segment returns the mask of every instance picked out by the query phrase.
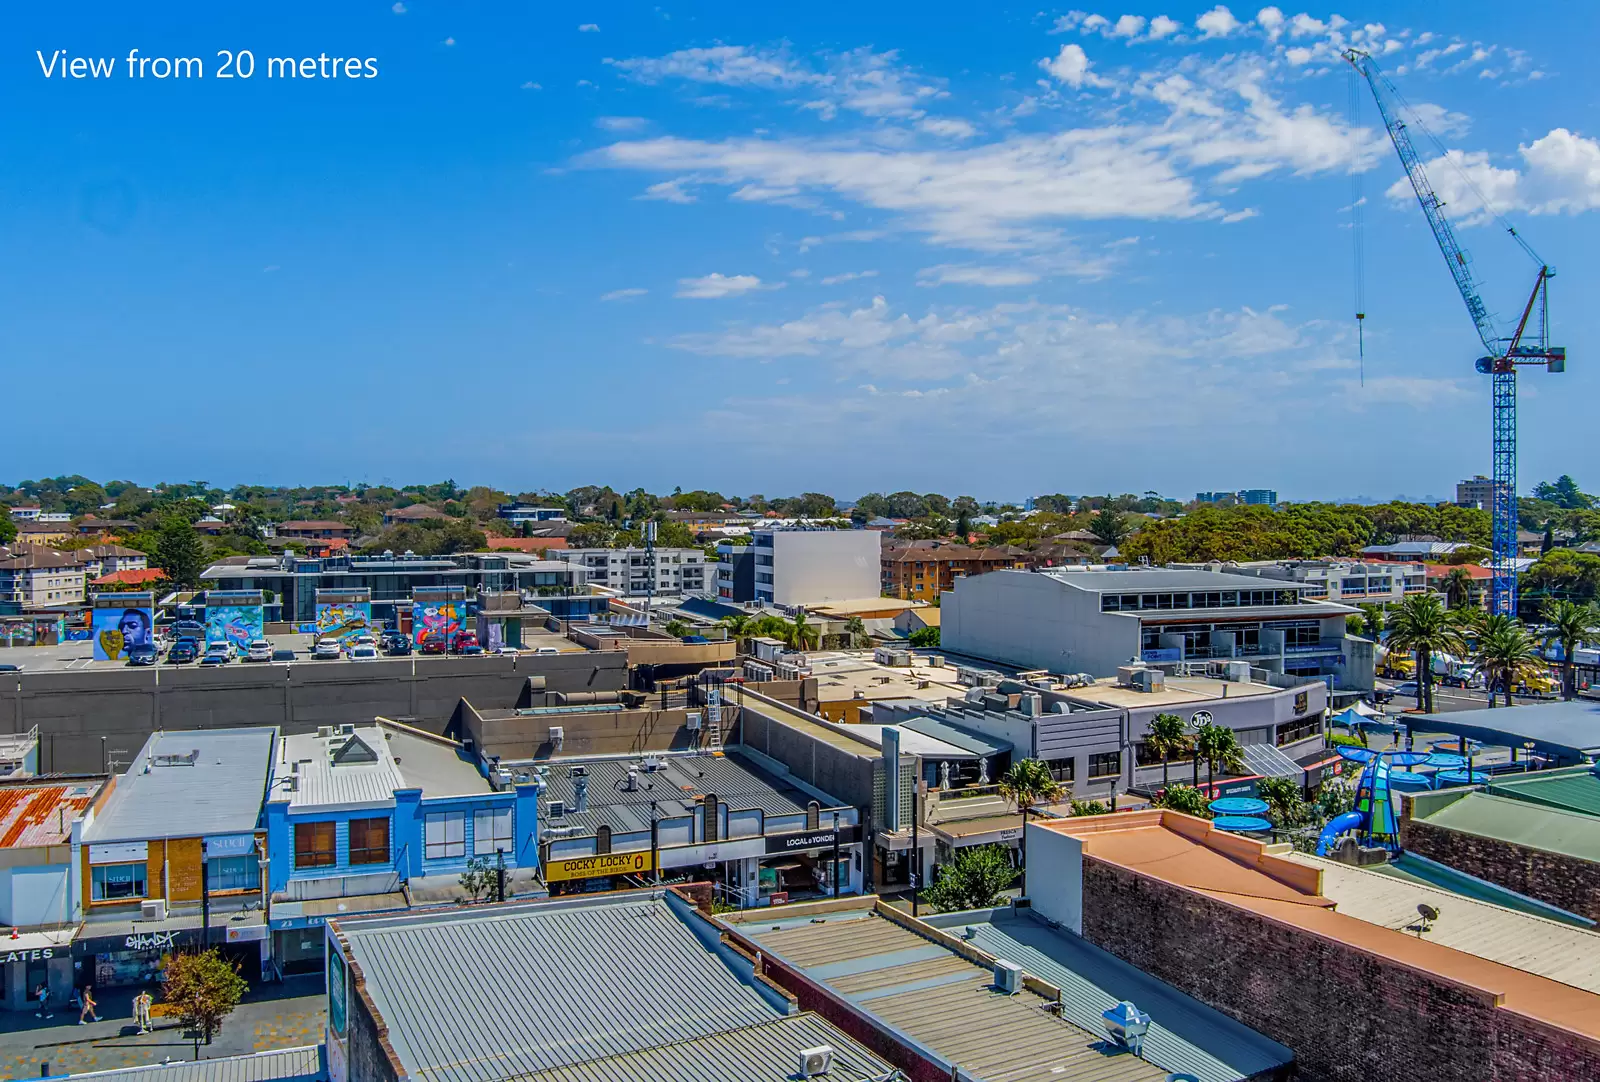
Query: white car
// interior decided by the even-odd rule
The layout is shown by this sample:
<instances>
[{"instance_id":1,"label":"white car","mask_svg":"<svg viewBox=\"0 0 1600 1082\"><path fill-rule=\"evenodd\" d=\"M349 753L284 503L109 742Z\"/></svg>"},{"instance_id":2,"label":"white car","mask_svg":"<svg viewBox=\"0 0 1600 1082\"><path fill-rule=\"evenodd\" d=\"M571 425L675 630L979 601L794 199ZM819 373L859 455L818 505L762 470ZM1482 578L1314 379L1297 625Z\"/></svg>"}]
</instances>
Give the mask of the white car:
<instances>
[{"instance_id":1,"label":"white car","mask_svg":"<svg viewBox=\"0 0 1600 1082\"><path fill-rule=\"evenodd\" d=\"M560 653L558 648L551 646L542 646L535 649L533 652L536 656L549 655L555 655Z\"/></svg>"},{"instance_id":2,"label":"white car","mask_svg":"<svg viewBox=\"0 0 1600 1082\"><path fill-rule=\"evenodd\" d=\"M265 662L272 660L272 647L270 641L263 639L249 641L246 649L245 660L249 662Z\"/></svg>"},{"instance_id":3,"label":"white car","mask_svg":"<svg viewBox=\"0 0 1600 1082\"><path fill-rule=\"evenodd\" d=\"M316 641L312 651L312 658L317 659L338 659L341 655L340 643L337 639L327 638Z\"/></svg>"},{"instance_id":4,"label":"white car","mask_svg":"<svg viewBox=\"0 0 1600 1082\"><path fill-rule=\"evenodd\" d=\"M379 653L375 645L358 641L352 644L349 653L350 661L370 661L379 659Z\"/></svg>"}]
</instances>

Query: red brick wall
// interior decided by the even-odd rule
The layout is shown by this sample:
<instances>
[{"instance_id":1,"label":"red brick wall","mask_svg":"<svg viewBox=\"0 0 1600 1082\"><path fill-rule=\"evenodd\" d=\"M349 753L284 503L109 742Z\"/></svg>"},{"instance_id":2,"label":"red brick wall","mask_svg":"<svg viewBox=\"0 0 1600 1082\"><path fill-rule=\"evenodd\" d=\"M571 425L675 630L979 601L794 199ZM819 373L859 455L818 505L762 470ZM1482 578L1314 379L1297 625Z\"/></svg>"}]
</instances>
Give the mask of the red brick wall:
<instances>
[{"instance_id":1,"label":"red brick wall","mask_svg":"<svg viewBox=\"0 0 1600 1082\"><path fill-rule=\"evenodd\" d=\"M1402 848L1467 873L1594 920L1600 920L1600 864L1438 826L1406 817L1401 822Z\"/></svg>"},{"instance_id":2,"label":"red brick wall","mask_svg":"<svg viewBox=\"0 0 1600 1082\"><path fill-rule=\"evenodd\" d=\"M1300 1079L1312 1082L1561 1082L1596 1076L1600 1045L1495 1008L1487 996L1193 892L1088 857L1084 858L1084 938L1294 1050Z\"/></svg>"}]
</instances>

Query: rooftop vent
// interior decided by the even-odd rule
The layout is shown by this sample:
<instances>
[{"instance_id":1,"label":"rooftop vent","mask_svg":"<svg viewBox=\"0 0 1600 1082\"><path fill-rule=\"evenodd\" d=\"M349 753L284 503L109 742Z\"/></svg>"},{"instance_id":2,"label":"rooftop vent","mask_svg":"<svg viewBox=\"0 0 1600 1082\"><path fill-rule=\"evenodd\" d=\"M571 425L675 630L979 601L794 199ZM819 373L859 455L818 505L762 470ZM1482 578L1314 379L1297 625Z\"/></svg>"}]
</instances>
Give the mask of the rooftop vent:
<instances>
[{"instance_id":1,"label":"rooftop vent","mask_svg":"<svg viewBox=\"0 0 1600 1082\"><path fill-rule=\"evenodd\" d=\"M1143 1041L1151 1023L1151 1018L1129 1001L1121 1001L1115 1006L1103 1012L1102 1016L1107 1034L1111 1042L1126 1048L1135 1056L1141 1055Z\"/></svg>"},{"instance_id":2,"label":"rooftop vent","mask_svg":"<svg viewBox=\"0 0 1600 1082\"><path fill-rule=\"evenodd\" d=\"M566 813L566 808L565 801L561 800L553 800L548 803L547 810L548 816L553 819L558 818L562 818Z\"/></svg>"},{"instance_id":3,"label":"rooftop vent","mask_svg":"<svg viewBox=\"0 0 1600 1082\"><path fill-rule=\"evenodd\" d=\"M827 1044L801 1050L798 1054L798 1076L803 1079L826 1075L831 1071L835 1049Z\"/></svg>"}]
</instances>

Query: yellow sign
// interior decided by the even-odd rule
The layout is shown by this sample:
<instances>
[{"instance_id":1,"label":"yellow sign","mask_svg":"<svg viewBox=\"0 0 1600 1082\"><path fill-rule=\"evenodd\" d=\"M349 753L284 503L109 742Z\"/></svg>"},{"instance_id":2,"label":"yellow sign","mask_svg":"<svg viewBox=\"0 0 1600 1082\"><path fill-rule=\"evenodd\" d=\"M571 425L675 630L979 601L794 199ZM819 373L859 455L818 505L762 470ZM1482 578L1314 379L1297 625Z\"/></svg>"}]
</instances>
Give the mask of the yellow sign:
<instances>
[{"instance_id":1,"label":"yellow sign","mask_svg":"<svg viewBox=\"0 0 1600 1082\"><path fill-rule=\"evenodd\" d=\"M544 871L546 881L551 882L630 874L638 874L652 870L653 866L652 854L648 851L608 854L565 859L553 859L546 862Z\"/></svg>"}]
</instances>

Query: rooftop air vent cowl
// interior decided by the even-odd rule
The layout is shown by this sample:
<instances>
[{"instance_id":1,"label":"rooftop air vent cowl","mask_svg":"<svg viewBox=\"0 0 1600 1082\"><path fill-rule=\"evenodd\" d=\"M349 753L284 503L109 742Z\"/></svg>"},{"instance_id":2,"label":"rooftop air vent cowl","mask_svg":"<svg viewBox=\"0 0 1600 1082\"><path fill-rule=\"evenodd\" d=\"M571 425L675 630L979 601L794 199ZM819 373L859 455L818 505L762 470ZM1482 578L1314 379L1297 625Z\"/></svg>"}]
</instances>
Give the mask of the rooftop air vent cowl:
<instances>
[{"instance_id":1,"label":"rooftop air vent cowl","mask_svg":"<svg viewBox=\"0 0 1600 1082\"><path fill-rule=\"evenodd\" d=\"M1141 1055L1143 1041L1151 1022L1150 1016L1142 1012L1130 1001L1121 1001L1115 1006L1103 1012L1102 1017L1108 1036L1112 1043L1125 1047L1136 1056Z\"/></svg>"}]
</instances>

